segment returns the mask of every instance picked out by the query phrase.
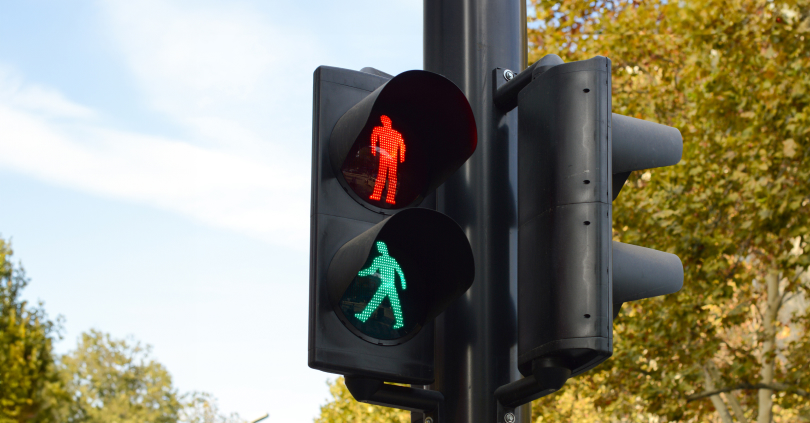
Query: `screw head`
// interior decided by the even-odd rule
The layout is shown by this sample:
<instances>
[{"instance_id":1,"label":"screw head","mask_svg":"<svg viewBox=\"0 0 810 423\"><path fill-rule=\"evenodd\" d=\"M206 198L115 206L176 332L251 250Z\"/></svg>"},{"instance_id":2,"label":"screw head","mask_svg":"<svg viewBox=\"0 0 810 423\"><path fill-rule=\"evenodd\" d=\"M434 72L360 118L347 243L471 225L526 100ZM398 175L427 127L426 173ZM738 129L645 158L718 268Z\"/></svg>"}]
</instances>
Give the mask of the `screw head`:
<instances>
[{"instance_id":1,"label":"screw head","mask_svg":"<svg viewBox=\"0 0 810 423\"><path fill-rule=\"evenodd\" d=\"M506 81L510 81L511 80L515 77L515 73L511 70L507 69L503 71L503 76Z\"/></svg>"},{"instance_id":2,"label":"screw head","mask_svg":"<svg viewBox=\"0 0 810 423\"><path fill-rule=\"evenodd\" d=\"M432 417L426 417L425 419L425 423L433 423L433 421Z\"/></svg>"},{"instance_id":3,"label":"screw head","mask_svg":"<svg viewBox=\"0 0 810 423\"><path fill-rule=\"evenodd\" d=\"M505 423L514 423L516 420L515 416L513 413L509 412L505 414L504 419Z\"/></svg>"}]
</instances>

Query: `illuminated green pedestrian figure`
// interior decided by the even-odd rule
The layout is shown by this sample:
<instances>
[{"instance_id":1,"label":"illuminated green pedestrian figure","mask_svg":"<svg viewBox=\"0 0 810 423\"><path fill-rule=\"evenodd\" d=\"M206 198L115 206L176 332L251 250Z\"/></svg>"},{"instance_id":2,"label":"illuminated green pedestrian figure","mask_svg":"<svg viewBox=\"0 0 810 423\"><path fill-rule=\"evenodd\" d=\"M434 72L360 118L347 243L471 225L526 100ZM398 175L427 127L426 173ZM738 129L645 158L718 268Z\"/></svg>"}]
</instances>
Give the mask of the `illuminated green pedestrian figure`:
<instances>
[{"instance_id":1,"label":"illuminated green pedestrian figure","mask_svg":"<svg viewBox=\"0 0 810 423\"><path fill-rule=\"evenodd\" d=\"M378 307L383 300L388 297L394 312L395 322L393 329L398 329L403 327L403 318L395 282L396 273L400 278L402 289L406 289L406 281L403 273L399 265L395 259L388 254L388 250L386 244L381 241L377 241L376 246L381 255L374 259L371 266L358 272L358 276L367 276L379 272L381 279L381 283L376 292L364 310L360 313L356 313L355 317L364 323Z\"/></svg>"}]
</instances>

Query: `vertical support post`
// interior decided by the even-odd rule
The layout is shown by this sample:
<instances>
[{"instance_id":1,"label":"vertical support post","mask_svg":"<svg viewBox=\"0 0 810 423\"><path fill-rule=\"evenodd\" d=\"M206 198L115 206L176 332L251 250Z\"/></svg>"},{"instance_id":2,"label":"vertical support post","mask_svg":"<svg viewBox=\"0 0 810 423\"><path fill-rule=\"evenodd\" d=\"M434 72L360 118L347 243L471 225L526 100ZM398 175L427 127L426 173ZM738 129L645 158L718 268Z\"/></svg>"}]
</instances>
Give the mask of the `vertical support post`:
<instances>
[{"instance_id":1,"label":"vertical support post","mask_svg":"<svg viewBox=\"0 0 810 423\"><path fill-rule=\"evenodd\" d=\"M498 68L522 71L526 66L526 0L424 0L424 69L443 75L460 87L470 101L478 128L478 147L471 159L437 191L438 209L453 218L463 228L471 243L476 265L474 282L471 288L436 320L436 382L431 388L442 392L445 398L445 421L463 423L499 421L499 410L493 394L498 387L520 378L517 365L517 112L503 113L492 103L495 86L503 76L493 71ZM516 423L530 421L529 405L517 408L508 418Z\"/></svg>"}]
</instances>

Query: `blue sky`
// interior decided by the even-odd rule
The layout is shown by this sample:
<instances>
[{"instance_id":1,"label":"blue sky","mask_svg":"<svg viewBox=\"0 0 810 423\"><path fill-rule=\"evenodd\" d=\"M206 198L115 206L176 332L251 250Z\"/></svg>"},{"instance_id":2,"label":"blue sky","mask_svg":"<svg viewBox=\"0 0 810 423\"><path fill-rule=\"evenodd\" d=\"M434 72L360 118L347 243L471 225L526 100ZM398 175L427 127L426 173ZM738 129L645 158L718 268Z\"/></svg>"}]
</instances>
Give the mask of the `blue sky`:
<instances>
[{"instance_id":1,"label":"blue sky","mask_svg":"<svg viewBox=\"0 0 810 423\"><path fill-rule=\"evenodd\" d=\"M316 2L177 0L114 1L110 0L0 0L0 235L12 239L16 259L21 260L33 282L25 292L28 299L44 301L48 313L66 317L64 339L56 347L62 353L74 347L79 334L93 327L120 337L131 336L154 347L154 356L168 367L181 391L202 390L216 395L223 410L251 418L270 412L270 421L310 422L329 395L324 381L331 376L306 366L312 73L319 64L355 69L371 66L393 74L422 67L422 1L415 0Z\"/></svg>"}]
</instances>

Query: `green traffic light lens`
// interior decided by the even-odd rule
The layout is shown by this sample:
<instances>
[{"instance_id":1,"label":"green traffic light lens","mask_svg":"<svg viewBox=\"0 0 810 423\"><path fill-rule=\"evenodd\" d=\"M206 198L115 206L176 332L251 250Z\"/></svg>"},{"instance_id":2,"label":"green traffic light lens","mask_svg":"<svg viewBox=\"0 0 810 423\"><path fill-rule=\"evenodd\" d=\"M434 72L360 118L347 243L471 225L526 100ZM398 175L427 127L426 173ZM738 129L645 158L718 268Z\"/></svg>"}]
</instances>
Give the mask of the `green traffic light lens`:
<instances>
[{"instance_id":1,"label":"green traffic light lens","mask_svg":"<svg viewBox=\"0 0 810 423\"><path fill-rule=\"evenodd\" d=\"M419 301L419 283L413 284L408 269L414 270L409 264L407 255L390 251L385 241L378 240L364 265L346 290L339 304L343 316L348 323L365 336L375 339L387 341L403 338L420 328L424 312Z\"/></svg>"}]
</instances>

